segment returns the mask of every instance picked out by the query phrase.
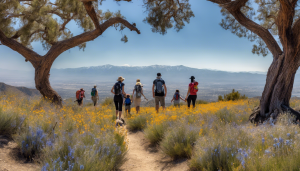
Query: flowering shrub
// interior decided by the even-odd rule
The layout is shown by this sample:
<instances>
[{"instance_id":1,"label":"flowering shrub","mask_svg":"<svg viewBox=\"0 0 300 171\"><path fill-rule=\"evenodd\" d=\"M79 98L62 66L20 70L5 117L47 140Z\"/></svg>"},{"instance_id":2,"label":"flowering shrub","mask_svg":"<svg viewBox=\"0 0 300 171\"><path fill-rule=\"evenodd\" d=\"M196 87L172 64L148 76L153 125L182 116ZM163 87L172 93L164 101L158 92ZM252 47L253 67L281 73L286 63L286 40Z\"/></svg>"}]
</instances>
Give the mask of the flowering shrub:
<instances>
[{"instance_id":1,"label":"flowering shrub","mask_svg":"<svg viewBox=\"0 0 300 171\"><path fill-rule=\"evenodd\" d=\"M5 114L17 113L23 120L24 124L19 124L19 120L13 123L14 119L12 119L10 126L16 127L21 126L16 132L14 139L18 144L22 154L29 159L39 160L42 165L42 171L62 170L117 170L125 162L125 155L128 149L126 136L127 132L124 128L116 128L113 119L114 111L112 106L99 106L95 109L94 107L79 107L70 100L61 108L57 108L45 100L39 99L33 99L29 101L26 99L19 99L12 96L0 96L0 108L2 108L0 115ZM1 116L0 123L0 129L3 125Z\"/></svg>"}]
</instances>

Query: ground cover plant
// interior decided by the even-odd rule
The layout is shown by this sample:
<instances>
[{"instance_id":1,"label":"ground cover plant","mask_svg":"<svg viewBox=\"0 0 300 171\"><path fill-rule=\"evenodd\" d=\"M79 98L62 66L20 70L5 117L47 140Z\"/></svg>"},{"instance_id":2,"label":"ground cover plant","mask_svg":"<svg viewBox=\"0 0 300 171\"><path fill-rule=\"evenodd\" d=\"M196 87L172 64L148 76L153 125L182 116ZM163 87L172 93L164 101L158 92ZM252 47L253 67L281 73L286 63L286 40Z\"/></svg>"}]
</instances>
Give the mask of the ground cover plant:
<instances>
[{"instance_id":1,"label":"ground cover plant","mask_svg":"<svg viewBox=\"0 0 300 171\"><path fill-rule=\"evenodd\" d=\"M276 121L270 120L261 125L256 126L248 121L253 108L259 104L259 99L242 99L244 100L214 102L196 105L195 109L184 106L178 107L171 106L157 114L154 107L142 107L139 114L132 110L130 118L127 118L127 128L133 132L140 130L144 132L145 136L152 144L157 145L161 152L173 159L184 158L188 159L188 164L191 170L299 170L300 150L300 130L299 125L293 123L294 119L289 113L283 113ZM17 95L0 96L0 127L1 133L12 137L19 146L21 153L29 160L34 160L39 162L43 171L50 170L118 170L126 160L128 141L126 137L127 131L122 127L115 128L115 112L110 99L96 108L89 106L79 107L71 101L67 101L63 108L57 108L52 104L42 99L20 99ZM294 108L300 108L300 100L292 99L291 104Z\"/></svg>"},{"instance_id":2,"label":"ground cover plant","mask_svg":"<svg viewBox=\"0 0 300 171\"><path fill-rule=\"evenodd\" d=\"M125 156L127 151L126 132L124 128L115 128L113 118L114 112L110 106L103 105L95 109L93 107L78 107L76 104L67 102L62 108L57 108L50 103L42 99L21 99L16 96L0 96L0 114L1 118L0 125L1 135L6 134L12 136L19 147L22 155L29 160L34 160L40 162L42 171L51 170L104 170L117 170L125 161Z\"/></svg>"},{"instance_id":3,"label":"ground cover plant","mask_svg":"<svg viewBox=\"0 0 300 171\"><path fill-rule=\"evenodd\" d=\"M245 100L215 102L197 105L195 109L189 109L185 106L178 108L172 106L167 108L164 112L156 113L154 108L149 107L141 109L140 115L135 114L129 119L128 124L134 123L142 117L147 119L144 126L139 129L144 131L146 138L153 144L157 144L161 151L165 154L174 159L181 158L189 158L189 166L191 170L299 170L300 166L298 162L300 151L299 147L300 143L299 125L293 124L294 117L288 113L283 113L276 121L270 120L262 125L256 126L248 121L253 108L259 104L259 99L243 99ZM300 106L300 101L296 99L292 99L291 104L296 108Z\"/></svg>"}]
</instances>

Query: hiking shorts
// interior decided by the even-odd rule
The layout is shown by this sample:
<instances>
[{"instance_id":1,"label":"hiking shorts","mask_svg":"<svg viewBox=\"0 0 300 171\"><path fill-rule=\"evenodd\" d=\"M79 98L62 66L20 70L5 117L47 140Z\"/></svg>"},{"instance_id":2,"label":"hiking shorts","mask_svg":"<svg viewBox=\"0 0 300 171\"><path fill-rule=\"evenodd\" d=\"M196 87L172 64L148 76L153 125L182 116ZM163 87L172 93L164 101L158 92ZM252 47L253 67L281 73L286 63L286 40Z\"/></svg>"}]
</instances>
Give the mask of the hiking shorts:
<instances>
[{"instance_id":1,"label":"hiking shorts","mask_svg":"<svg viewBox=\"0 0 300 171\"><path fill-rule=\"evenodd\" d=\"M122 111L123 102L123 98L122 95L115 95L114 98L114 100L116 111Z\"/></svg>"},{"instance_id":2,"label":"hiking shorts","mask_svg":"<svg viewBox=\"0 0 300 171\"><path fill-rule=\"evenodd\" d=\"M94 106L96 106L98 101L98 98L96 96L92 96L91 98L93 102Z\"/></svg>"},{"instance_id":3,"label":"hiking shorts","mask_svg":"<svg viewBox=\"0 0 300 171\"><path fill-rule=\"evenodd\" d=\"M141 103L141 98L135 98L134 101L135 107L139 107Z\"/></svg>"},{"instance_id":4,"label":"hiking shorts","mask_svg":"<svg viewBox=\"0 0 300 171\"><path fill-rule=\"evenodd\" d=\"M160 102L161 106L165 107L165 97L163 96L155 96L155 104L158 105L159 105Z\"/></svg>"},{"instance_id":5,"label":"hiking shorts","mask_svg":"<svg viewBox=\"0 0 300 171\"><path fill-rule=\"evenodd\" d=\"M130 113L131 107L131 105L127 105L127 107L125 104L125 112L126 112Z\"/></svg>"}]
</instances>

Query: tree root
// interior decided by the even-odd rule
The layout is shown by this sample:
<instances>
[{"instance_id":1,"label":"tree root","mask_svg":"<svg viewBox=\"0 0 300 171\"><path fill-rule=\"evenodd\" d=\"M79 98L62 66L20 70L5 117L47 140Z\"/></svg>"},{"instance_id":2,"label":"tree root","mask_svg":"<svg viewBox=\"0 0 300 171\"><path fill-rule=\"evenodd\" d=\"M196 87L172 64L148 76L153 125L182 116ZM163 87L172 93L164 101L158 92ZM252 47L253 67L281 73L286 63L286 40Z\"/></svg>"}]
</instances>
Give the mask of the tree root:
<instances>
[{"instance_id":1,"label":"tree root","mask_svg":"<svg viewBox=\"0 0 300 171\"><path fill-rule=\"evenodd\" d=\"M295 123L299 122L300 120L300 113L289 107L284 105L281 105L281 109L275 109L271 114L267 113L266 116L261 116L260 113L260 108L258 107L254 108L252 113L249 117L249 121L254 124L261 124L270 119L276 120L279 114L285 112L289 113L294 116L295 116Z\"/></svg>"}]
</instances>

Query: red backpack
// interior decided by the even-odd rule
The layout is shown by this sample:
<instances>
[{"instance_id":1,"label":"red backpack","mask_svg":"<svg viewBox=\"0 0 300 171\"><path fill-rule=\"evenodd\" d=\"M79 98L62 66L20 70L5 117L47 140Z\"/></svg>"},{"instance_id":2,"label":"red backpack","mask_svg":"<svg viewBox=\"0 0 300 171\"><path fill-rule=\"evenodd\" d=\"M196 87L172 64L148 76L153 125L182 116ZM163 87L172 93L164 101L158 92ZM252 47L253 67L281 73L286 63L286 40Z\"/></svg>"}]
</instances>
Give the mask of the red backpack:
<instances>
[{"instance_id":1,"label":"red backpack","mask_svg":"<svg viewBox=\"0 0 300 171\"><path fill-rule=\"evenodd\" d=\"M192 82L194 83L190 83L190 91L192 94L196 94L198 91L198 82Z\"/></svg>"},{"instance_id":2,"label":"red backpack","mask_svg":"<svg viewBox=\"0 0 300 171\"><path fill-rule=\"evenodd\" d=\"M80 99L81 90L77 90L76 93L76 99L80 100L78 99Z\"/></svg>"}]
</instances>

